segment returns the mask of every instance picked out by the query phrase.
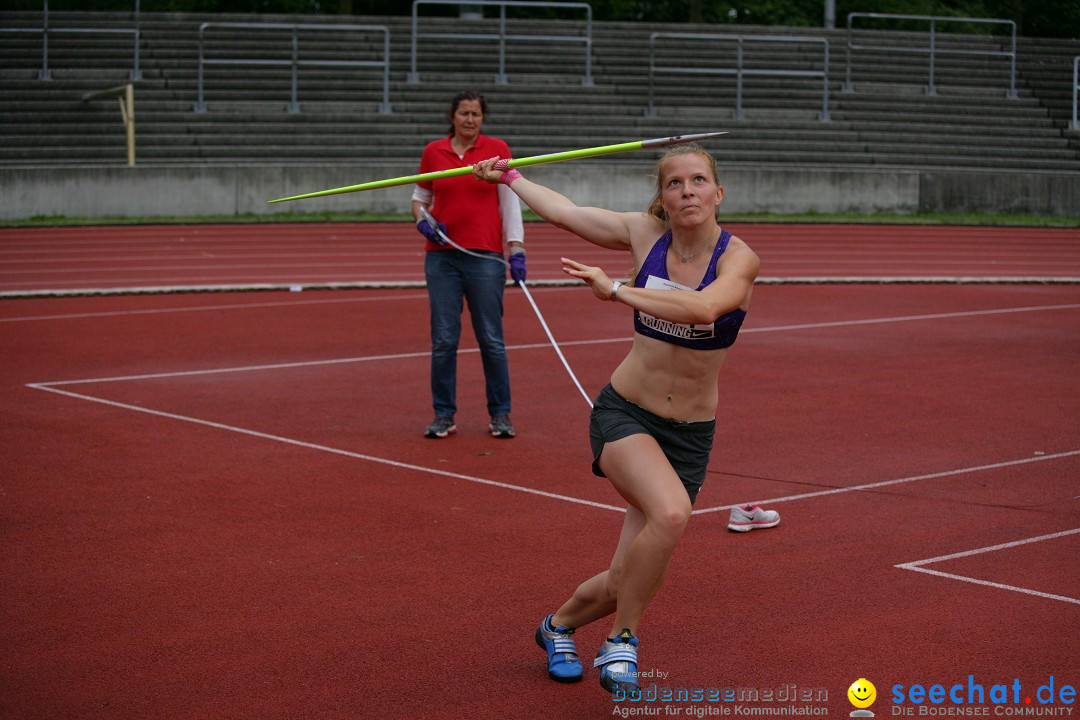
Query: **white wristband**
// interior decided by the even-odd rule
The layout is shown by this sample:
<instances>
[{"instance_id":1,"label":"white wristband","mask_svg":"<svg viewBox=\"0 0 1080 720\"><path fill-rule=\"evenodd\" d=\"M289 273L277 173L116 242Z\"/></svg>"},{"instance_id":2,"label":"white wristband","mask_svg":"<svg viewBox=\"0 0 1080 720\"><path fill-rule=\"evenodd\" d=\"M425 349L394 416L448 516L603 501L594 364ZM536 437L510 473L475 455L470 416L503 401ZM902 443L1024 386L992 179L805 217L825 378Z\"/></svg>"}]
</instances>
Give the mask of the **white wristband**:
<instances>
[{"instance_id":1,"label":"white wristband","mask_svg":"<svg viewBox=\"0 0 1080 720\"><path fill-rule=\"evenodd\" d=\"M615 301L617 293L619 289L624 283L617 280L613 281L611 289L609 296L609 301Z\"/></svg>"}]
</instances>

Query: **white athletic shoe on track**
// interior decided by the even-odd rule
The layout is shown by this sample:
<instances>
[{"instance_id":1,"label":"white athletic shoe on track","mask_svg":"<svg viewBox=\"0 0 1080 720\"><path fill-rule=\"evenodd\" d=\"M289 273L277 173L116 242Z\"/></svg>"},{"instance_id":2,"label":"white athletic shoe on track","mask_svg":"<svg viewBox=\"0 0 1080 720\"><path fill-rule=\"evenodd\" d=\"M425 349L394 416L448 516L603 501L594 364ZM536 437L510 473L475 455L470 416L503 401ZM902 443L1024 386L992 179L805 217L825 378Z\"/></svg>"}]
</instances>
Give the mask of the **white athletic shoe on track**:
<instances>
[{"instance_id":1,"label":"white athletic shoe on track","mask_svg":"<svg viewBox=\"0 0 1080 720\"><path fill-rule=\"evenodd\" d=\"M744 505L746 506L732 508L729 518L728 529L737 532L747 532L754 529L762 529L774 527L780 523L780 517L778 512L764 509L756 505Z\"/></svg>"}]
</instances>

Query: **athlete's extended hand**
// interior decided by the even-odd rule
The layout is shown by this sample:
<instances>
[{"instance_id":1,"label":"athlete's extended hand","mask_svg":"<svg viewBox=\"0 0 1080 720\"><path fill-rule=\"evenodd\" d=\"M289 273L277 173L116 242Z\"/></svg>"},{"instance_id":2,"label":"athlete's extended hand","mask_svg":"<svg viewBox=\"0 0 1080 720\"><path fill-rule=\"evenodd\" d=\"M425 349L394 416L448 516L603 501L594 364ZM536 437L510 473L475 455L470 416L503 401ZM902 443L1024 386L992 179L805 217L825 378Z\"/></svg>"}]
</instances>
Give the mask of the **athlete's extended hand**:
<instances>
[{"instance_id":1,"label":"athlete's extended hand","mask_svg":"<svg viewBox=\"0 0 1080 720\"><path fill-rule=\"evenodd\" d=\"M611 297L612 281L601 268L582 264L567 258L559 258L563 265L563 272L573 277L577 277L588 284L597 298L606 301Z\"/></svg>"},{"instance_id":2,"label":"athlete's extended hand","mask_svg":"<svg viewBox=\"0 0 1080 720\"><path fill-rule=\"evenodd\" d=\"M473 169L473 174L478 179L490 183L499 183L502 176L506 169L505 167L499 169L495 169L496 163L502 159L497 156L474 164Z\"/></svg>"}]
</instances>

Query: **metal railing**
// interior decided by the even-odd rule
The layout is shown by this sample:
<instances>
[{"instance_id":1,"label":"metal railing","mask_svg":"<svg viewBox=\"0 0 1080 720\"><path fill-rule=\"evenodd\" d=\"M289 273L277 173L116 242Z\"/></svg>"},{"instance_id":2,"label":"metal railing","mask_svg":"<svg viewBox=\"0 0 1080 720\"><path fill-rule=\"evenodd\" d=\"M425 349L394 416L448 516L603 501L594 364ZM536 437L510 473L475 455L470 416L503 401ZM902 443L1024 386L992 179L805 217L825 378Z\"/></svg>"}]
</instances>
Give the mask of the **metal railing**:
<instances>
[{"instance_id":1,"label":"metal railing","mask_svg":"<svg viewBox=\"0 0 1080 720\"><path fill-rule=\"evenodd\" d=\"M44 0L43 11L42 28L0 28L0 32L36 32L42 34L42 67L38 73L38 80L52 80L52 72L49 66L49 39L50 33L97 34L132 34L134 38L134 57L132 69L129 73L129 79L133 81L142 79L142 73L140 67L140 15L139 0L135 1L134 20L134 28L57 28L49 26L49 16L48 1Z\"/></svg>"},{"instance_id":2,"label":"metal railing","mask_svg":"<svg viewBox=\"0 0 1080 720\"><path fill-rule=\"evenodd\" d=\"M592 43L592 7L588 3L574 2L538 2L515 0L414 0L412 11L411 68L407 79L412 85L421 81L417 69L417 46L420 35L418 24L418 9L420 5L497 6L500 10L498 33L423 33L423 36L433 38L471 40L498 40L499 63L495 83L502 86L508 82L505 70L505 47L508 40L584 43L584 73L581 85L594 86L591 65ZM506 10L507 6L537 8L568 8L581 9L586 12L586 27L584 35L548 35L508 34L506 30Z\"/></svg>"},{"instance_id":3,"label":"metal railing","mask_svg":"<svg viewBox=\"0 0 1080 720\"><path fill-rule=\"evenodd\" d=\"M927 53L929 57L929 80L925 90L926 95L937 95L935 82L935 64L937 55L979 55L995 57L1006 57L1010 59L1010 73L1009 88L1006 92L1006 97L1014 99L1018 97L1016 90L1016 24L1012 20L877 13L849 13L847 17L847 41L845 81L842 87L844 93L854 92L854 87L851 78L851 57L853 49L863 49L884 50L901 53ZM863 18L929 21L929 47L912 48L895 45L862 45L853 43L852 37L853 29L852 22L854 18ZM971 23L1008 25L1011 30L1011 51L946 49L937 49L937 26L938 22L947 23Z\"/></svg>"},{"instance_id":4,"label":"metal railing","mask_svg":"<svg viewBox=\"0 0 1080 720\"><path fill-rule=\"evenodd\" d=\"M1078 123L1078 106L1077 97L1080 90L1080 56L1076 56L1073 61L1072 92L1072 118L1070 128L1074 130L1080 130L1080 123Z\"/></svg>"},{"instance_id":5,"label":"metal railing","mask_svg":"<svg viewBox=\"0 0 1080 720\"><path fill-rule=\"evenodd\" d=\"M299 113L298 92L298 68L302 67L375 67L383 69L383 86L382 101L379 106L379 113L388 114L392 112L389 96L390 36L386 26L366 25L302 24L205 22L199 26L198 56L197 101L194 106L194 112L205 112L207 108L204 96L204 66L209 65L286 66L291 67L291 95L287 109L289 113ZM205 31L210 27L259 30L291 30L291 55L289 59L249 58L209 59L205 57ZM383 57L382 61L346 60L302 60L299 56L299 31L370 31L383 33Z\"/></svg>"},{"instance_id":6,"label":"metal railing","mask_svg":"<svg viewBox=\"0 0 1080 720\"><path fill-rule=\"evenodd\" d=\"M659 73L709 75L734 75L736 79L736 104L733 117L740 120L744 117L742 96L743 76L805 77L822 79L822 109L818 116L821 121L829 121L829 42L826 38L809 36L734 35L726 34L670 33L656 32L649 36L649 71L647 117L656 115L654 103L654 75ZM655 46L657 38L668 38L675 39L737 41L736 68L723 68L696 66L690 67L657 67L655 63ZM776 43L810 43L823 45L822 70L776 70L744 68L744 41Z\"/></svg>"}]
</instances>

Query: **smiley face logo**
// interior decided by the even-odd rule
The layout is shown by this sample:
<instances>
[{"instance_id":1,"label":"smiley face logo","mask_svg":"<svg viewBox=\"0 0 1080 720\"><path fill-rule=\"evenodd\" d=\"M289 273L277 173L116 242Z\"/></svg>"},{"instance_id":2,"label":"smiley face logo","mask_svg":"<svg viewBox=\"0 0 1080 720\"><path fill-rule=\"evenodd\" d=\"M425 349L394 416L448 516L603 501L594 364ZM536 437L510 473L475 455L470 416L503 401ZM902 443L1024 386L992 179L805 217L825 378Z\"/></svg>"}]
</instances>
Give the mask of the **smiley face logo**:
<instances>
[{"instance_id":1,"label":"smiley face logo","mask_svg":"<svg viewBox=\"0 0 1080 720\"><path fill-rule=\"evenodd\" d=\"M854 707L862 709L869 707L876 700L876 689L873 684L864 678L860 678L849 687L847 694L849 700Z\"/></svg>"}]
</instances>

